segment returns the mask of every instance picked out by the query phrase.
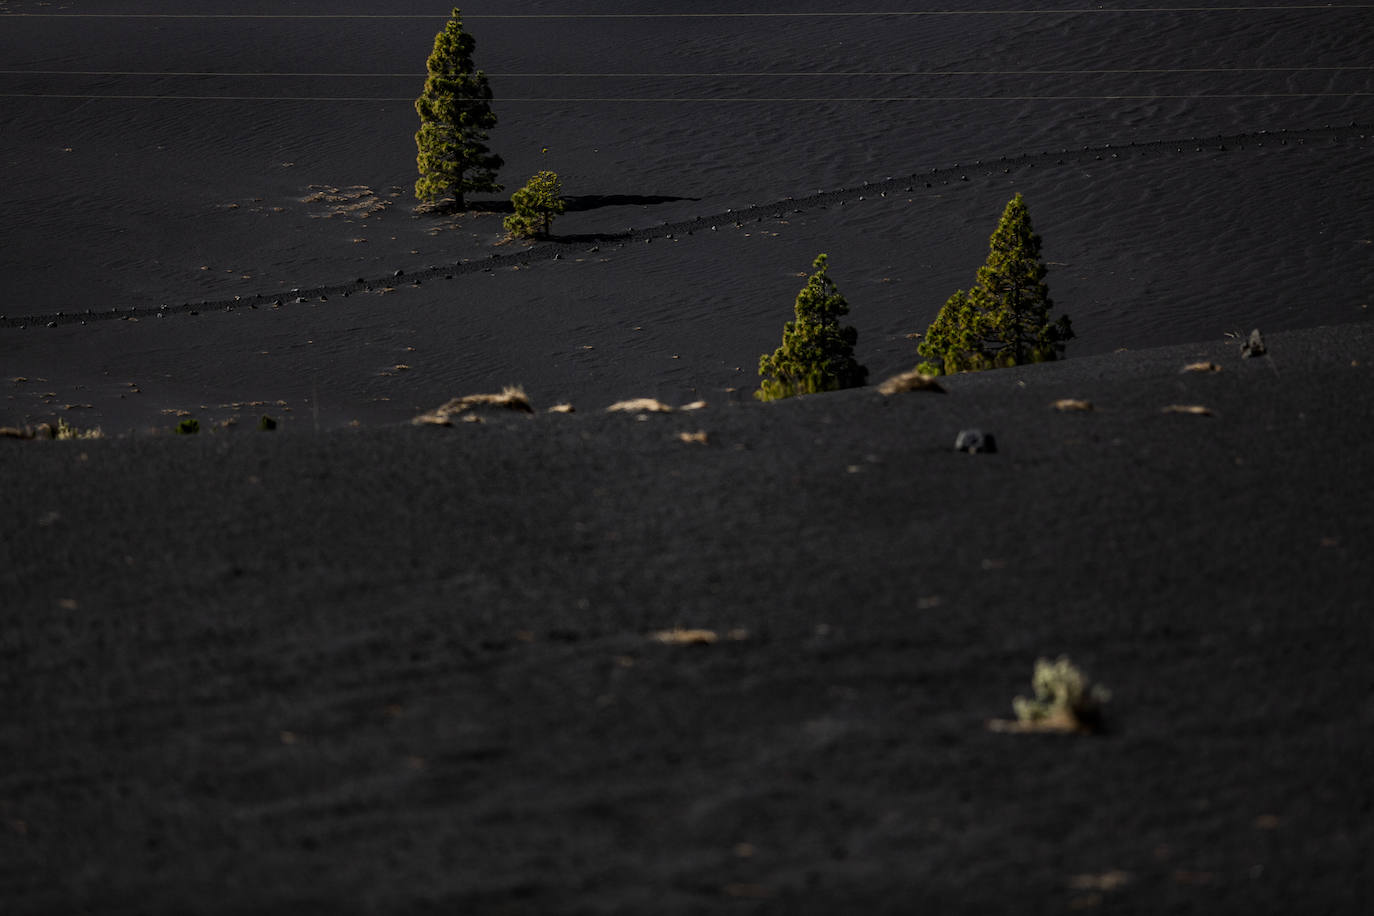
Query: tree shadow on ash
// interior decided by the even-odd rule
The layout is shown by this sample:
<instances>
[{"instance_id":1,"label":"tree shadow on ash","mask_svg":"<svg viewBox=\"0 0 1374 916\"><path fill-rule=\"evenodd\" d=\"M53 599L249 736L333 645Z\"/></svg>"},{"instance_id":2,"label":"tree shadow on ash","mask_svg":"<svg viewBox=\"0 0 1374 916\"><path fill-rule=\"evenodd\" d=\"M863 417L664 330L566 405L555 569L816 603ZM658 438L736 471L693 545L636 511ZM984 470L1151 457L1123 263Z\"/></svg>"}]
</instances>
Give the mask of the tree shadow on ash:
<instances>
[{"instance_id":1,"label":"tree shadow on ash","mask_svg":"<svg viewBox=\"0 0 1374 916\"><path fill-rule=\"evenodd\" d=\"M684 201L696 202L701 198L656 195L583 195L581 196L564 196L565 212L579 212L615 206L649 206Z\"/></svg>"},{"instance_id":2,"label":"tree shadow on ash","mask_svg":"<svg viewBox=\"0 0 1374 916\"><path fill-rule=\"evenodd\" d=\"M683 201L698 202L700 198L659 195L583 195L564 197L565 213L589 211L606 207L625 206L649 206ZM581 244L616 241L632 237L637 230L608 231L580 234L560 234L555 231L537 241L566 244ZM514 213L513 204L508 200L484 200L470 202L467 212L488 213Z\"/></svg>"},{"instance_id":3,"label":"tree shadow on ash","mask_svg":"<svg viewBox=\"0 0 1374 916\"><path fill-rule=\"evenodd\" d=\"M496 213L509 214L514 212L514 208L510 199L504 200L477 200L469 201L464 209L459 211L452 211L456 214L485 214Z\"/></svg>"},{"instance_id":4,"label":"tree shadow on ash","mask_svg":"<svg viewBox=\"0 0 1374 916\"><path fill-rule=\"evenodd\" d=\"M564 196L565 212L581 212L616 206L649 206L684 201L697 202L700 198L657 195L579 195L581 196ZM467 211L481 213L513 213L513 206L510 200L475 200L468 204Z\"/></svg>"}]
</instances>

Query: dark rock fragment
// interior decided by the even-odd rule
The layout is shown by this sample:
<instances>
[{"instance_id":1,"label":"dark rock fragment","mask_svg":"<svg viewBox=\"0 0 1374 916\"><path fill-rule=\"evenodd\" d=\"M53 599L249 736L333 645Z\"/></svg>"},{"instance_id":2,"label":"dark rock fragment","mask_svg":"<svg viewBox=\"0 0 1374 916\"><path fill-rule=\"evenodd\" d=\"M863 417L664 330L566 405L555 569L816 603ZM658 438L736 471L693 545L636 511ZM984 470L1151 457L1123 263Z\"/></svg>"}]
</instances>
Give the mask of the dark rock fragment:
<instances>
[{"instance_id":1,"label":"dark rock fragment","mask_svg":"<svg viewBox=\"0 0 1374 916\"><path fill-rule=\"evenodd\" d=\"M970 453L993 453L997 451L995 439L991 433L986 433L978 429L964 429L957 435L955 446L955 450Z\"/></svg>"}]
</instances>

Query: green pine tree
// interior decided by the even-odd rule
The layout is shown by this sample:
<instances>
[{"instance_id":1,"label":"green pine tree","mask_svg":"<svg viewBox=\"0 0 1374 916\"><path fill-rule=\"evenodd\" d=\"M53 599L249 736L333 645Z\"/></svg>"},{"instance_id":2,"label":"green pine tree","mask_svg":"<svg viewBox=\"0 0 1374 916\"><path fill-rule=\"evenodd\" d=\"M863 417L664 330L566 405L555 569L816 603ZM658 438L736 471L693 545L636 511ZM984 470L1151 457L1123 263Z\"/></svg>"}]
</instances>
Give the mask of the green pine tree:
<instances>
[{"instance_id":1,"label":"green pine tree","mask_svg":"<svg viewBox=\"0 0 1374 916\"><path fill-rule=\"evenodd\" d=\"M1032 227L1029 211L1019 192L1007 205L991 240L988 258L978 271L973 289L954 293L937 315L918 346L918 352L930 361L920 365L922 371L939 374L1049 361L1062 356L1067 342L1075 336L1067 316L1050 321L1052 302L1044 279L1048 269L1041 258L1041 240Z\"/></svg>"},{"instance_id":2,"label":"green pine tree","mask_svg":"<svg viewBox=\"0 0 1374 916\"><path fill-rule=\"evenodd\" d=\"M813 264L816 270L795 300L795 320L785 324L781 346L772 354L760 357L759 374L763 379L755 397L765 402L797 395L861 386L866 383L867 369L857 363L853 354L858 332L852 327L842 327L839 320L850 311L847 302L828 275L827 254L818 254Z\"/></svg>"},{"instance_id":3,"label":"green pine tree","mask_svg":"<svg viewBox=\"0 0 1374 916\"><path fill-rule=\"evenodd\" d=\"M562 186L560 177L552 171L544 170L533 175L525 186L515 192L511 199L515 212L504 220L504 226L513 238L548 238L554 216L564 213L566 204L562 197Z\"/></svg>"},{"instance_id":4,"label":"green pine tree","mask_svg":"<svg viewBox=\"0 0 1374 916\"><path fill-rule=\"evenodd\" d=\"M421 123L416 135L418 176L415 188L416 198L427 206L445 209L464 209L466 192L500 192L495 176L504 162L487 148L488 131L498 122L490 106L492 95L484 71L474 69L472 57L475 40L463 31L460 10L455 7L445 29L436 35L433 50L427 61L428 76L421 95L414 104Z\"/></svg>"}]
</instances>

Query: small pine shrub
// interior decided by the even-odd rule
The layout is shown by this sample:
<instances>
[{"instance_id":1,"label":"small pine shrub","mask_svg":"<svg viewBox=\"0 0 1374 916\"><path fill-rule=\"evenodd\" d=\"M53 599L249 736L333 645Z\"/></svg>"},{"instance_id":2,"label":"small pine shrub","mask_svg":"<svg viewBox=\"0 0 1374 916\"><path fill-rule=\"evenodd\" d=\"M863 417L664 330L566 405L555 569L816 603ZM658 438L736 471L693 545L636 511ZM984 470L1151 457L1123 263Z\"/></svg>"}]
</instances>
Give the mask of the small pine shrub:
<instances>
[{"instance_id":1,"label":"small pine shrub","mask_svg":"<svg viewBox=\"0 0 1374 916\"><path fill-rule=\"evenodd\" d=\"M867 379L867 369L856 361L854 354L857 332L852 326L841 326L840 319L849 312L848 303L828 275L828 257L822 252L813 263L815 270L794 303L795 320L785 324L781 346L772 354L761 356L758 371L763 380L755 395L758 400L771 401L797 395L863 386Z\"/></svg>"},{"instance_id":2,"label":"small pine shrub","mask_svg":"<svg viewBox=\"0 0 1374 916\"><path fill-rule=\"evenodd\" d=\"M566 204L562 197L562 181L555 172L543 170L531 177L525 186L515 192L511 199L515 212L504 220L503 225L513 238L548 238L553 219L565 211Z\"/></svg>"},{"instance_id":3,"label":"small pine shrub","mask_svg":"<svg viewBox=\"0 0 1374 916\"><path fill-rule=\"evenodd\" d=\"M188 417L180 420L174 428L174 432L179 435L191 435L198 434L200 430L200 425L197 419L193 417Z\"/></svg>"}]
</instances>

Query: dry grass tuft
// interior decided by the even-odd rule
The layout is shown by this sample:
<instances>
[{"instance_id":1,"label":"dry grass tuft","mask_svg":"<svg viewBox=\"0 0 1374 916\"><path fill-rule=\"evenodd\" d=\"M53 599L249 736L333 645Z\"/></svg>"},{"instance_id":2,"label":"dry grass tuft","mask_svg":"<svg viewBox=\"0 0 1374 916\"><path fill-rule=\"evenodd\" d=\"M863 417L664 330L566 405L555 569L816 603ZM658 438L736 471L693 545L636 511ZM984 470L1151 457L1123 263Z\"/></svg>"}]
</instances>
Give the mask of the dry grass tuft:
<instances>
[{"instance_id":1,"label":"dry grass tuft","mask_svg":"<svg viewBox=\"0 0 1374 916\"><path fill-rule=\"evenodd\" d=\"M1012 701L1017 720L992 720L987 723L988 729L999 732L1091 734L1102 730L1101 706L1110 698L1110 693L1100 685L1093 684L1065 655L1052 662L1044 657L1036 661L1032 681L1034 698L1018 696Z\"/></svg>"},{"instance_id":2,"label":"dry grass tuft","mask_svg":"<svg viewBox=\"0 0 1374 916\"><path fill-rule=\"evenodd\" d=\"M699 430L695 432L678 432L678 439L684 443L693 444L709 444L709 438L708 433L704 430Z\"/></svg>"},{"instance_id":3,"label":"dry grass tuft","mask_svg":"<svg viewBox=\"0 0 1374 916\"><path fill-rule=\"evenodd\" d=\"M720 638L715 631L706 629L694 629L676 628L671 630L658 631L650 634L649 638L653 641L668 645L708 645L716 643Z\"/></svg>"},{"instance_id":4,"label":"dry grass tuft","mask_svg":"<svg viewBox=\"0 0 1374 916\"><path fill-rule=\"evenodd\" d=\"M64 419L59 418L53 423L42 422L36 427L0 427L0 438L71 440L96 439L105 438L100 427L82 428L71 425Z\"/></svg>"},{"instance_id":5,"label":"dry grass tuft","mask_svg":"<svg viewBox=\"0 0 1374 916\"><path fill-rule=\"evenodd\" d=\"M1222 366L1209 361L1202 361L1188 364L1183 367L1180 371L1182 373L1213 373L1222 371Z\"/></svg>"},{"instance_id":6,"label":"dry grass tuft","mask_svg":"<svg viewBox=\"0 0 1374 916\"><path fill-rule=\"evenodd\" d=\"M1090 401L1079 399L1065 398L1054 401L1051 405L1055 410L1062 412L1088 412L1094 410L1094 406Z\"/></svg>"},{"instance_id":7,"label":"dry grass tuft","mask_svg":"<svg viewBox=\"0 0 1374 916\"><path fill-rule=\"evenodd\" d=\"M432 411L415 417L411 422L416 425L428 425L451 426L455 417L462 417L465 422L481 422L481 418L474 412L493 410L509 410L531 414L535 412L524 390L517 386L507 386L501 393L471 395L451 400Z\"/></svg>"},{"instance_id":8,"label":"dry grass tuft","mask_svg":"<svg viewBox=\"0 0 1374 916\"><path fill-rule=\"evenodd\" d=\"M657 631L649 634L649 639L667 645L710 645L720 641L721 637L716 631L708 629L675 628L668 630ZM749 638L748 630L738 628L729 630L724 637L731 641L743 641Z\"/></svg>"},{"instance_id":9,"label":"dry grass tuft","mask_svg":"<svg viewBox=\"0 0 1374 916\"><path fill-rule=\"evenodd\" d=\"M547 412L552 413L563 413L568 414L576 412L574 406L570 403L560 403L547 409Z\"/></svg>"},{"instance_id":10,"label":"dry grass tuft","mask_svg":"<svg viewBox=\"0 0 1374 916\"><path fill-rule=\"evenodd\" d=\"M390 203L378 196L373 189L360 185L341 188L325 185L310 185L312 193L301 199L303 203L319 203L328 204L326 213L313 215L317 218L332 218L337 216L365 218L389 208Z\"/></svg>"},{"instance_id":11,"label":"dry grass tuft","mask_svg":"<svg viewBox=\"0 0 1374 916\"><path fill-rule=\"evenodd\" d=\"M1083 874L1071 876L1068 880L1068 885L1072 890L1106 892L1118 889L1128 884L1133 880L1131 874L1121 870L1114 869L1100 874Z\"/></svg>"},{"instance_id":12,"label":"dry grass tuft","mask_svg":"<svg viewBox=\"0 0 1374 916\"><path fill-rule=\"evenodd\" d=\"M656 399L650 398L636 398L617 402L606 408L607 412L661 413L668 413L673 412L674 408Z\"/></svg>"},{"instance_id":13,"label":"dry grass tuft","mask_svg":"<svg viewBox=\"0 0 1374 916\"><path fill-rule=\"evenodd\" d=\"M937 393L945 393L945 389L937 382L935 377L914 369L889 378L880 384L877 389L881 394L889 396L899 393L918 391L927 391Z\"/></svg>"},{"instance_id":14,"label":"dry grass tuft","mask_svg":"<svg viewBox=\"0 0 1374 916\"><path fill-rule=\"evenodd\" d=\"M1174 404L1163 407L1161 412L1170 413L1175 413L1199 416L1212 416L1213 413L1211 409L1203 405L1186 405Z\"/></svg>"}]
</instances>

